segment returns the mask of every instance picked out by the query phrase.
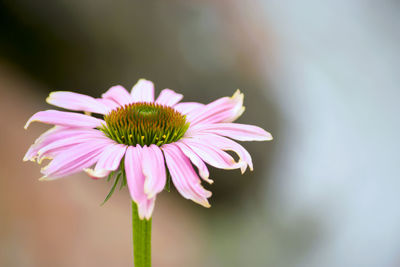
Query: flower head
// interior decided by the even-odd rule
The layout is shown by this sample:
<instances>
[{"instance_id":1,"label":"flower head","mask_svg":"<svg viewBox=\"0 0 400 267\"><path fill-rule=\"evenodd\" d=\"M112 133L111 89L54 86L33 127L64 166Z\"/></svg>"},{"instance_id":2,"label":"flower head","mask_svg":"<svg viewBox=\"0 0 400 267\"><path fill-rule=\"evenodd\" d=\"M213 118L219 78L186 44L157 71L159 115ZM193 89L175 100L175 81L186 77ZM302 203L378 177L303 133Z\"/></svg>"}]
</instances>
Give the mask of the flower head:
<instances>
[{"instance_id":1,"label":"flower head","mask_svg":"<svg viewBox=\"0 0 400 267\"><path fill-rule=\"evenodd\" d=\"M201 179L212 184L206 163L217 168L228 169L240 169L243 173L248 168L253 169L251 156L241 145L232 140L247 141L257 141L272 140L272 135L257 126L233 123L243 112L243 95L239 90L231 97L223 97L206 105L193 102L180 102L183 96L169 89L162 90L158 98L154 101L154 87L151 81L140 79L130 92L121 86L111 87L100 99L72 92L52 92L47 99L48 104L75 111L82 111L86 114L53 110L40 111L32 116L25 125L25 129L34 121L56 125L39 137L26 153L24 160L31 160L41 163L43 159L51 159L50 163L41 170L44 180L50 180L66 176L83 170L93 178L115 178L111 194L120 180L122 186L127 185L132 199L137 203L140 218L151 218L156 196L165 188L169 174L177 190L182 196L206 207L210 206L208 200L212 193L201 186ZM240 157L237 161L225 151L232 151ZM89 114L94 113L104 115L102 120ZM196 173L193 164L198 169Z\"/></svg>"}]
</instances>

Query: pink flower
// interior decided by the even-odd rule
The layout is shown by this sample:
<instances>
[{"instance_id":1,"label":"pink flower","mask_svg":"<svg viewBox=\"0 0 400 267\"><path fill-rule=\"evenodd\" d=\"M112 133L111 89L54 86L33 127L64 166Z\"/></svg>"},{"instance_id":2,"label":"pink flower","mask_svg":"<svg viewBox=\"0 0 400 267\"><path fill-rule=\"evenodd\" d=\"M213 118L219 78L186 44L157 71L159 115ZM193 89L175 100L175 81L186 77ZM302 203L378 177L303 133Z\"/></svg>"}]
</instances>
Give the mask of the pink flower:
<instances>
[{"instance_id":1,"label":"pink flower","mask_svg":"<svg viewBox=\"0 0 400 267\"><path fill-rule=\"evenodd\" d=\"M45 175L41 179L50 180L66 176L83 170L95 179L117 174L116 181L122 174L127 184L131 197L138 205L140 219L151 217L157 195L165 188L168 171L176 188L182 196L206 207L210 206L208 200L212 193L202 187L200 178L209 183L213 182L210 178L206 163L217 168L228 169L240 169L243 174L247 167L253 169L251 156L242 146L231 140L250 141L272 140L272 135L257 126L233 123L243 112L243 94L238 91L231 97L223 97L206 105L193 102L180 102L183 96L169 89L162 90L158 98L154 100L154 84L150 81L142 79L129 92L121 86L111 87L100 99L72 92L52 92L46 100L49 104L75 111L84 111L86 114L52 110L40 111L32 116L25 125L25 129L34 121L56 125L39 137L26 153L24 159L40 162L44 159L51 159L50 163L40 171ZM228 154L228 150L238 154L238 161ZM103 115L103 119L90 116L90 112ZM193 165L198 169L198 173L194 170Z\"/></svg>"}]
</instances>

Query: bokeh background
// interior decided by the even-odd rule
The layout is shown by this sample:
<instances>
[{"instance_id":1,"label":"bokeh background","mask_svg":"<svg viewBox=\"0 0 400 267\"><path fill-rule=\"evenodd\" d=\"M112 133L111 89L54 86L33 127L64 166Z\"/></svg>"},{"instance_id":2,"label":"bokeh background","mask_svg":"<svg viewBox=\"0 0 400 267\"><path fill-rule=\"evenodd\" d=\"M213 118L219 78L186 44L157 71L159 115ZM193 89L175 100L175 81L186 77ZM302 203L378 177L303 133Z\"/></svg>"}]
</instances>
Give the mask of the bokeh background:
<instances>
[{"instance_id":1,"label":"bokeh background","mask_svg":"<svg viewBox=\"0 0 400 267\"><path fill-rule=\"evenodd\" d=\"M120 84L130 89L140 77L154 81L157 92L164 88L171 88L185 95L185 100L206 103L223 96L231 95L238 87L244 92L246 111L239 122L259 125L272 133L275 138L272 142L243 144L253 156L255 172L210 170L215 183L206 187L213 191L212 209L205 209L178 196L176 191L164 192L158 197L153 219L153 266L167 266L344 267L400 267L400 163L399 159L400 101L400 2L395 0L375 1L371 0L283 1L276 0L232 1L190 0L118 1L64 0L42 1L15 0L0 2L0 247L0 266L48 267L132 266L130 203L127 189L121 190L104 206L99 207L111 185L104 181L94 181L82 174L52 182L39 182L39 165L21 162L25 151L46 126L34 124L25 132L22 126L35 111L51 108L44 101L49 92L55 90L75 91L98 97L112 85Z\"/></svg>"}]
</instances>

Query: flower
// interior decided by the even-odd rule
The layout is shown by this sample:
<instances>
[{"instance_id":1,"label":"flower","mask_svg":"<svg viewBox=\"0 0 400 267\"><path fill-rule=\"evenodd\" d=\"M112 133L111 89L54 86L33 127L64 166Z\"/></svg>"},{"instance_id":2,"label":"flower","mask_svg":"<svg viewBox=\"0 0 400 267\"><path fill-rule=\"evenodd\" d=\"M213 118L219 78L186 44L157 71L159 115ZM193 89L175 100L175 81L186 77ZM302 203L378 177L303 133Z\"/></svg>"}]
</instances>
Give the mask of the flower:
<instances>
[{"instance_id":1,"label":"flower","mask_svg":"<svg viewBox=\"0 0 400 267\"><path fill-rule=\"evenodd\" d=\"M132 200L137 203L140 219L151 217L157 195L165 188L169 174L174 185L182 196L206 207L210 206L208 200L212 193L202 187L200 178L207 182L212 183L206 163L217 168L228 169L240 169L243 174L247 167L253 169L251 156L242 146L232 140L247 141L257 141L272 140L272 135L257 126L233 123L243 112L243 95L238 89L232 97L223 97L206 105L193 102L179 102L184 96L169 89L162 90L158 98L154 101L154 84L150 81L141 78L130 92L118 85L111 88L99 98L71 92L52 92L47 99L47 103L63 108L84 113L49 110L37 112L26 123L25 130L33 121L56 125L41 135L29 149L23 160L37 161L40 165L43 159L51 159L50 163L40 171L44 175L40 180L51 180L69 175L83 170L93 178L114 177L115 181L111 193L120 179L122 185L127 184ZM237 161L225 151L232 151L240 157ZM103 119L89 115L95 113L103 115ZM197 167L198 173L194 170L193 165Z\"/></svg>"}]
</instances>

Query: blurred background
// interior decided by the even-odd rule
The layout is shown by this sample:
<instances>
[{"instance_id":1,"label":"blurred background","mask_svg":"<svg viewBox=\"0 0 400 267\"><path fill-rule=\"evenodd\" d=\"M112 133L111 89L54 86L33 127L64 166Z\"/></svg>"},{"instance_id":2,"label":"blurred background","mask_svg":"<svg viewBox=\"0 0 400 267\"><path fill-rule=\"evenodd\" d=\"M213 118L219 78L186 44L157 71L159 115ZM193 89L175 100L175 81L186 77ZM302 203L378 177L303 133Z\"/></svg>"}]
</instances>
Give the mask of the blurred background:
<instances>
[{"instance_id":1,"label":"blurred background","mask_svg":"<svg viewBox=\"0 0 400 267\"><path fill-rule=\"evenodd\" d=\"M50 91L59 90L74 91L98 97L113 85L120 84L130 89L140 77L155 82L157 92L168 87L185 95L185 101L209 102L223 96L230 96L238 87L244 92L246 111L238 122L258 125L271 132L275 138L272 142L243 144L253 156L255 172L210 170L215 183L207 188L213 191L212 209L205 209L180 197L176 191L164 192L158 197L153 219L153 266L172 266L349 267L400 267L400 163L399 159L400 69L400 2L395 0L280 1L276 0L230 1L191 0L149 1L62 0L44 1L13 0L0 2L0 110L1 132L0 145L0 266L66 266L132 266L130 202L126 188L115 194L105 206L99 207L111 185L104 181L95 181L82 174L52 182L38 182L40 167L30 162L23 164L22 159L30 144L48 127L35 123L25 132L23 126L32 113L50 108L44 101Z\"/></svg>"}]
</instances>

